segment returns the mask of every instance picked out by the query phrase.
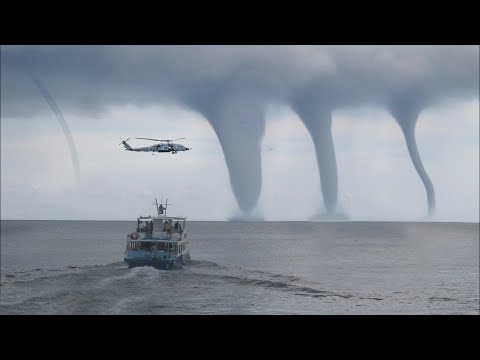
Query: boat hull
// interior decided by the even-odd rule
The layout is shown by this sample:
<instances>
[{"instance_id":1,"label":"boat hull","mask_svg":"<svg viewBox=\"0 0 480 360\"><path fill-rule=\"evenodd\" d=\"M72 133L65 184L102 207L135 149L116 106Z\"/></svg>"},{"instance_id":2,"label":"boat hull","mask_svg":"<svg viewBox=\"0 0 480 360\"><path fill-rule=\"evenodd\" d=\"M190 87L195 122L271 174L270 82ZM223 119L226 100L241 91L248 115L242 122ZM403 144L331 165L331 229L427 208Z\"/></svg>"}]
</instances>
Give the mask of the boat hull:
<instances>
[{"instance_id":1,"label":"boat hull","mask_svg":"<svg viewBox=\"0 0 480 360\"><path fill-rule=\"evenodd\" d=\"M128 264L129 268L139 267L143 267L147 266L157 268L155 269L169 270L177 268L182 268L183 264L180 258L174 259L134 259L124 258L124 261Z\"/></svg>"}]
</instances>

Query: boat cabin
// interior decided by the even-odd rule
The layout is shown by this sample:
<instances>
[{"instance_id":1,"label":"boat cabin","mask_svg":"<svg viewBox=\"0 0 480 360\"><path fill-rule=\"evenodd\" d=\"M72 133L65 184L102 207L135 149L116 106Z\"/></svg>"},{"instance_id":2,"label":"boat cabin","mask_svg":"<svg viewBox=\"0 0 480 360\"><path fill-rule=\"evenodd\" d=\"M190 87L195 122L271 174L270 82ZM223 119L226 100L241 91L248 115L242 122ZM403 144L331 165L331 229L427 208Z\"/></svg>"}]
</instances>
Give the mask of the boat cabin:
<instances>
[{"instance_id":1,"label":"boat cabin","mask_svg":"<svg viewBox=\"0 0 480 360\"><path fill-rule=\"evenodd\" d=\"M160 217L139 217L137 220L137 227L136 232L142 235L141 238L146 238L157 237L178 240L182 238L186 225L186 217L172 217L162 216Z\"/></svg>"}]
</instances>

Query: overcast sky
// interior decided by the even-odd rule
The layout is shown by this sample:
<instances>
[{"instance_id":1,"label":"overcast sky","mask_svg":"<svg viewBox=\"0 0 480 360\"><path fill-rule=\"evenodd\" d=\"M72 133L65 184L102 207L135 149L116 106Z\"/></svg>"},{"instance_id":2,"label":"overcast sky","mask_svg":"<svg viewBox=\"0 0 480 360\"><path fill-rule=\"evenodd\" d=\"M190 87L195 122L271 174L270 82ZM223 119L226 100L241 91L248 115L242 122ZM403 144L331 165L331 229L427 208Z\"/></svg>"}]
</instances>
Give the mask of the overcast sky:
<instances>
[{"instance_id":1,"label":"overcast sky","mask_svg":"<svg viewBox=\"0 0 480 360\"><path fill-rule=\"evenodd\" d=\"M382 49L380 72L391 75L383 79L370 68L359 64L354 71L341 61L355 53L361 63L371 47L352 47L318 54L313 58L309 47L299 47L282 57L278 46L245 51L239 48L214 49L216 57L208 57L212 50L200 49L198 57L183 67L177 64L185 61L185 53L195 53L194 49L168 49L158 56L157 48L123 49L121 54L100 49L52 49L56 57L47 56L48 48L32 53L30 47L12 48L2 47L1 187L1 219L133 220L140 215L154 214L154 198L169 197L169 214L186 216L193 220L226 220L239 211L217 134L200 110L184 104L211 103L218 95L215 85L204 87L210 91L206 100L201 96L205 77L237 76L234 89L259 89L258 96L265 99L266 108L264 134L259 133L262 183L258 204L253 212L269 220L307 220L323 206L313 142L303 123L289 105L290 92L325 91L320 80L314 85L308 83L309 74L320 74L335 94L332 118L332 130L338 169L338 208L352 220L453 221L479 222L479 140L478 47L462 48L459 55L437 59L442 49L427 50L425 59L432 59L432 70L421 61L402 62ZM382 94L400 90L398 70L404 68L425 98L425 107L418 119L416 137L423 163L435 187L437 204L434 217L428 219L425 189L412 164L399 126L382 104ZM61 109L70 129L78 154L81 178L77 181L65 136L54 114L41 94L26 78L20 81L22 68L32 68L47 87ZM119 144L119 137L186 138L182 143L193 150L176 154L155 154L127 152ZM169 85L151 85L164 78L156 73L149 78L147 68L156 58L166 70ZM253 75L244 69L254 63L256 72L274 72L268 76ZM296 70L280 81L274 75L287 69ZM151 60L140 69L135 56ZM218 87L230 92L232 85L221 80ZM131 146L146 146L148 142L131 139ZM113 66L107 78L102 71L110 62ZM476 71L469 72L464 68L476 63ZM130 63L135 70L128 74L123 73ZM193 96L182 89L196 87ZM335 78L333 73L349 73ZM103 88L98 94L95 83ZM372 74L372 83L368 82L368 73ZM79 76L75 69L83 69Z\"/></svg>"}]
</instances>

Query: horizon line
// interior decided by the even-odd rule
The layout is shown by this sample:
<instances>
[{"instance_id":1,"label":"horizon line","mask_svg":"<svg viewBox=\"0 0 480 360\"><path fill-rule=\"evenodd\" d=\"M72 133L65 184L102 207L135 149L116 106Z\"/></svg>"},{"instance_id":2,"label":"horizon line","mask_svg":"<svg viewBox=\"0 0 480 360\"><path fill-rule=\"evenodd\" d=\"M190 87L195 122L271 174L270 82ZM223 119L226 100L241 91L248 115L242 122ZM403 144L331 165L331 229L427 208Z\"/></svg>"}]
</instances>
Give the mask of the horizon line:
<instances>
[{"instance_id":1,"label":"horizon line","mask_svg":"<svg viewBox=\"0 0 480 360\"><path fill-rule=\"evenodd\" d=\"M187 218L187 222L219 222L246 223L279 222L299 222L322 223L440 223L463 224L480 224L480 221L476 222L472 221L449 221L405 220L370 220L366 219L362 220L295 220L263 220L259 221L237 220L203 220L199 219L191 220ZM41 219L0 219L0 221L68 221L101 222L134 222L137 220L111 219Z\"/></svg>"}]
</instances>

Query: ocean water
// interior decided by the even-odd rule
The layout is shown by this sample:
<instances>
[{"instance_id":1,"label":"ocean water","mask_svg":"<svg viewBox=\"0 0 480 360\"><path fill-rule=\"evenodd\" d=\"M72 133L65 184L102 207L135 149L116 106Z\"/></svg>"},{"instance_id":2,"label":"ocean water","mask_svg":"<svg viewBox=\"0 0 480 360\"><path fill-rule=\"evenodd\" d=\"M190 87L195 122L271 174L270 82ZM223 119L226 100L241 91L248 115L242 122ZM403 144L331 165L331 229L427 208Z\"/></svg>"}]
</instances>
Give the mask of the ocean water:
<instances>
[{"instance_id":1,"label":"ocean water","mask_svg":"<svg viewBox=\"0 0 480 360\"><path fill-rule=\"evenodd\" d=\"M129 269L123 261L126 234L135 228L136 222L82 221L1 221L1 261L0 314L474 314L479 315L479 224L439 223L307 222L191 222L187 224L192 262L181 270L165 271L147 267Z\"/></svg>"}]
</instances>

